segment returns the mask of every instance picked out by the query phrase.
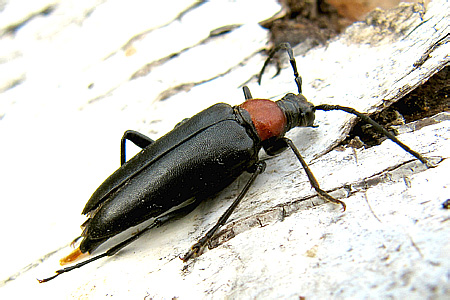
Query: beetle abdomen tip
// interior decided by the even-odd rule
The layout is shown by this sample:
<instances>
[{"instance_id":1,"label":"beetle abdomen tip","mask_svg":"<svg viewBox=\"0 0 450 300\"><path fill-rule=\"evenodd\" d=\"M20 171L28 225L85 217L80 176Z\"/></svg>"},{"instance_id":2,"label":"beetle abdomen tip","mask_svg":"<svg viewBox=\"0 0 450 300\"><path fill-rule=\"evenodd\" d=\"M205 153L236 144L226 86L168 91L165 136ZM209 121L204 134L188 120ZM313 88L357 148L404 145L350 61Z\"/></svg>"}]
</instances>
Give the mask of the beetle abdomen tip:
<instances>
[{"instance_id":1,"label":"beetle abdomen tip","mask_svg":"<svg viewBox=\"0 0 450 300\"><path fill-rule=\"evenodd\" d=\"M68 255L67 256L60 259L60 265L62 265L62 266L73 262L76 261L85 256L89 254L87 253L82 253L79 247L74 250Z\"/></svg>"}]
</instances>

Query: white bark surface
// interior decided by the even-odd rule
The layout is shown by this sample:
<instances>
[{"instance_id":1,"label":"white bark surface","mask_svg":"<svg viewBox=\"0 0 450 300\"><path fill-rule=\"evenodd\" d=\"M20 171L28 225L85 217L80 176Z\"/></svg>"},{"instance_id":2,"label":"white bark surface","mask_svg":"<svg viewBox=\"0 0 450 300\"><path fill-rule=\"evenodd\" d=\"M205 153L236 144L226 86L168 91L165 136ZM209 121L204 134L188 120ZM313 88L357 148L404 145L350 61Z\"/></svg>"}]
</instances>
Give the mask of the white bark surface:
<instances>
[{"instance_id":1,"label":"white bark surface","mask_svg":"<svg viewBox=\"0 0 450 300\"><path fill-rule=\"evenodd\" d=\"M322 188L346 202L347 212L316 197L296 157L289 151L267 161L267 169L257 180L228 222L212 242L215 247L186 265L179 258L219 217L237 195L249 177L245 174L216 197L206 201L186 217L153 230L114 256L91 264L44 284L38 284L35 279L51 276L59 267L58 260L71 251L68 243L80 234L79 225L86 219L79 214L95 188L119 166L119 140L125 130L134 128L156 140L181 120L217 102L238 104L244 101L241 86L247 84L255 98L279 99L288 92L296 92L292 71L287 64L278 77L272 78L274 71L269 68L259 87L254 76L262 67L265 57L259 52L268 45L268 32L257 24L275 15L282 8L274 1L212 1L202 4L191 1L32 1L33 5L26 1L9 0L0 12L0 89L1 183L3 246L0 251L0 299L47 298L127 299L142 298L216 298L261 299L270 298L345 299L349 298L444 299L449 297L449 212L440 205L448 198L449 114L445 113L403 127L399 139L434 162L438 167L428 169L389 140L369 149L333 149L350 131L354 117L342 112L316 112L317 128L296 128L288 133L310 165ZM370 114L398 100L449 64L449 2L444 0L433 0L424 13L413 5L402 5L394 10L373 12L365 22L356 23L328 44L305 51L304 46L296 49L299 71L303 78L303 94L313 103L341 104ZM226 34L210 36L211 31L227 25L239 25Z\"/></svg>"}]
</instances>

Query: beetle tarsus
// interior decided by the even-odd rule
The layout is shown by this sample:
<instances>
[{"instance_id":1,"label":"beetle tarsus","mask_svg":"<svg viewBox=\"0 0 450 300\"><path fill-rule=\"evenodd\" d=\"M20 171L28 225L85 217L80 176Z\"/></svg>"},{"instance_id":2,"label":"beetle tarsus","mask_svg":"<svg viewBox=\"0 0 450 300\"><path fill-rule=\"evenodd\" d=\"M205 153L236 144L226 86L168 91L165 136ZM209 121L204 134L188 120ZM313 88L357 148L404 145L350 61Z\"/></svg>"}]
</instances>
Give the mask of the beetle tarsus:
<instances>
[{"instance_id":1,"label":"beetle tarsus","mask_svg":"<svg viewBox=\"0 0 450 300\"><path fill-rule=\"evenodd\" d=\"M297 157L306 173L312 187L315 189L319 196L331 202L342 205L343 211L347 210L346 209L346 204L342 201L336 199L320 188L319 184L306 162L301 155L299 151L291 140L286 138L282 138L291 149Z\"/></svg>"},{"instance_id":2,"label":"beetle tarsus","mask_svg":"<svg viewBox=\"0 0 450 300\"><path fill-rule=\"evenodd\" d=\"M201 250L203 249L202 244L201 246L198 242L192 246L191 246L190 250L183 256L179 258L184 262L187 262L189 259L197 257L201 254Z\"/></svg>"},{"instance_id":3,"label":"beetle tarsus","mask_svg":"<svg viewBox=\"0 0 450 300\"><path fill-rule=\"evenodd\" d=\"M41 280L39 279L37 280L41 283L47 282L55 278L61 274L66 273L73 270L81 267L87 264L107 256L111 256L115 254L123 248L130 244L136 240L141 236L148 231L153 228L158 227L167 222L173 219L189 213L202 201L198 200L194 200L193 202L186 205L178 209L168 213L155 219L153 223L152 223L136 234L116 245L105 252L101 254L76 264L56 271L56 275ZM78 253L79 247L72 253Z\"/></svg>"},{"instance_id":4,"label":"beetle tarsus","mask_svg":"<svg viewBox=\"0 0 450 300\"><path fill-rule=\"evenodd\" d=\"M99 259L103 257L107 256L107 252L102 254L91 258L85 261L83 261L75 265L64 268L56 271L57 274L47 278L40 280L38 278L39 283L42 283L47 282L55 278L60 275L81 267L89 263Z\"/></svg>"},{"instance_id":5,"label":"beetle tarsus","mask_svg":"<svg viewBox=\"0 0 450 300\"><path fill-rule=\"evenodd\" d=\"M55 278L61 274L59 273L56 274L56 275L43 279L37 279L38 282L41 283L47 282Z\"/></svg>"},{"instance_id":6,"label":"beetle tarsus","mask_svg":"<svg viewBox=\"0 0 450 300\"><path fill-rule=\"evenodd\" d=\"M346 203L333 197L323 190L321 189L315 189L319 196L326 200L334 203L339 204L342 206L342 212L345 212L346 208Z\"/></svg>"}]
</instances>

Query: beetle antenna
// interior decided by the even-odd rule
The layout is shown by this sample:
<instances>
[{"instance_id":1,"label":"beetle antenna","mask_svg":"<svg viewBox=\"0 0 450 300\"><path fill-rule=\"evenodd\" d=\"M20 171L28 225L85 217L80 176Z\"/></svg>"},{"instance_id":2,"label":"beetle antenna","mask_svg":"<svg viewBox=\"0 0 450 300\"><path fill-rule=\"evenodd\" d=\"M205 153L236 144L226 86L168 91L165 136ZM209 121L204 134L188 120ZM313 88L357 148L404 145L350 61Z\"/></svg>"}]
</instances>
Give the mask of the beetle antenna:
<instances>
[{"instance_id":1,"label":"beetle antenna","mask_svg":"<svg viewBox=\"0 0 450 300\"><path fill-rule=\"evenodd\" d=\"M261 70L259 75L258 76L258 83L261 84L262 75L263 75L265 69L277 51L282 50L286 50L288 54L290 63L292 67L294 72L295 80L298 90L299 94L302 94L302 81L301 77L298 72L296 63L291 45L287 42L285 43L281 43L271 50Z\"/></svg>"},{"instance_id":2,"label":"beetle antenna","mask_svg":"<svg viewBox=\"0 0 450 300\"><path fill-rule=\"evenodd\" d=\"M334 110L340 110L357 116L367 123L371 124L375 129L384 135L402 148L409 153L425 164L429 168L434 166L420 154L417 152L411 149L400 141L392 134L385 129L384 127L377 123L372 119L368 116L359 112L352 108L335 105L322 104L314 107L317 110L329 111Z\"/></svg>"}]
</instances>

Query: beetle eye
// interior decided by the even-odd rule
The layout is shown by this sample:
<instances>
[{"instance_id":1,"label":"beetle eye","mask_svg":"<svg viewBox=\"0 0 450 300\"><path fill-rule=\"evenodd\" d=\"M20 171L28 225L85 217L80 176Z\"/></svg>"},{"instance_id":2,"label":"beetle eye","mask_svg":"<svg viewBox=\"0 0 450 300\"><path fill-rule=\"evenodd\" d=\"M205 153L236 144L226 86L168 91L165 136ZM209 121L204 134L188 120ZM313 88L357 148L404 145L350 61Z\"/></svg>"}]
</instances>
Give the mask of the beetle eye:
<instances>
[{"instance_id":1,"label":"beetle eye","mask_svg":"<svg viewBox=\"0 0 450 300\"><path fill-rule=\"evenodd\" d=\"M314 121L315 117L315 115L313 111L310 110L306 112L305 116L306 126L313 126Z\"/></svg>"}]
</instances>

